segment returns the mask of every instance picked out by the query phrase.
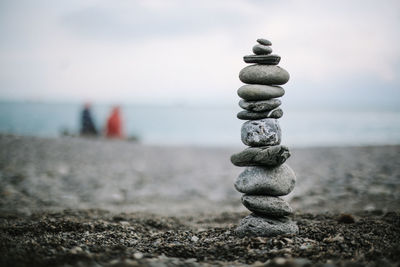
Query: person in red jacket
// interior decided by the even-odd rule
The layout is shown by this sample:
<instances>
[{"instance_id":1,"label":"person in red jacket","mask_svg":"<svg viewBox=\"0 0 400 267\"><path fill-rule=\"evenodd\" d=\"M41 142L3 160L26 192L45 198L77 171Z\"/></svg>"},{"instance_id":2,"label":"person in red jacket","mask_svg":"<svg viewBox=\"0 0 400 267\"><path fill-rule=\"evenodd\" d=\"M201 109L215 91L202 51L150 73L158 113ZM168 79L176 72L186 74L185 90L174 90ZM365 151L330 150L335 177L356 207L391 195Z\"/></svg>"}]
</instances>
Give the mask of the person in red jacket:
<instances>
[{"instance_id":1,"label":"person in red jacket","mask_svg":"<svg viewBox=\"0 0 400 267\"><path fill-rule=\"evenodd\" d=\"M108 119L107 121L106 130L106 137L111 138L123 138L122 128L122 124L120 108L121 107L115 106L112 110L111 114Z\"/></svg>"}]
</instances>

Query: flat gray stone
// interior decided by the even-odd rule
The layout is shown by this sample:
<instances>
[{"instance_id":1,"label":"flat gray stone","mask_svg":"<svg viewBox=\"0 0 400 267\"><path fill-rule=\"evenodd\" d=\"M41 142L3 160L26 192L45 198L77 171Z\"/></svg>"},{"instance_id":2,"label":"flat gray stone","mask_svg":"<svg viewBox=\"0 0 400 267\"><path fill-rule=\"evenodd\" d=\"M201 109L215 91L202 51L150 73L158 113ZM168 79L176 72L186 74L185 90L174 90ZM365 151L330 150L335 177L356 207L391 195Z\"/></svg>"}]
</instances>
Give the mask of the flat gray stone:
<instances>
[{"instance_id":1,"label":"flat gray stone","mask_svg":"<svg viewBox=\"0 0 400 267\"><path fill-rule=\"evenodd\" d=\"M281 57L277 55L248 55L243 57L245 63L252 63L270 65L278 65L280 61Z\"/></svg>"},{"instance_id":2,"label":"flat gray stone","mask_svg":"<svg viewBox=\"0 0 400 267\"><path fill-rule=\"evenodd\" d=\"M250 195L244 194L241 199L244 206L248 209L256 214L260 215L264 215L270 217L283 217L289 215L293 213L292 209L286 201L279 197L265 196L254 195Z\"/></svg>"},{"instance_id":3,"label":"flat gray stone","mask_svg":"<svg viewBox=\"0 0 400 267\"><path fill-rule=\"evenodd\" d=\"M237 114L237 118L239 119L246 120L256 120L268 118L273 118L278 119L282 117L283 116L283 112L281 108L278 108L273 110L264 112L256 112L246 111L248 110L241 111Z\"/></svg>"},{"instance_id":4,"label":"flat gray stone","mask_svg":"<svg viewBox=\"0 0 400 267\"><path fill-rule=\"evenodd\" d=\"M254 46L253 46L252 50L254 54L259 55L267 55L272 53L272 49L271 46L267 45L257 44Z\"/></svg>"},{"instance_id":5,"label":"flat gray stone","mask_svg":"<svg viewBox=\"0 0 400 267\"><path fill-rule=\"evenodd\" d=\"M258 39L257 38L257 42L262 45L271 46L272 44L269 40L262 38Z\"/></svg>"},{"instance_id":6,"label":"flat gray stone","mask_svg":"<svg viewBox=\"0 0 400 267\"><path fill-rule=\"evenodd\" d=\"M239 102L239 106L244 109L247 110L255 112L269 111L274 109L281 105L281 100L275 98L273 99L258 101L247 101L243 99L242 98Z\"/></svg>"},{"instance_id":7,"label":"flat gray stone","mask_svg":"<svg viewBox=\"0 0 400 267\"><path fill-rule=\"evenodd\" d=\"M268 100L272 98L282 97L285 93L285 92L283 88L279 86L275 86L265 85L253 84L255 85L244 85L239 88L237 92L238 96L246 100L253 101L257 101Z\"/></svg>"},{"instance_id":8,"label":"flat gray stone","mask_svg":"<svg viewBox=\"0 0 400 267\"><path fill-rule=\"evenodd\" d=\"M290 77L289 73L284 69L278 66L272 65L263 65L255 64L246 67L241 70L239 74L239 79L244 83L251 84L274 85L282 85L288 82Z\"/></svg>"},{"instance_id":9,"label":"flat gray stone","mask_svg":"<svg viewBox=\"0 0 400 267\"><path fill-rule=\"evenodd\" d=\"M276 167L262 167L258 166L252 167L246 167L244 171L240 174L235 183L235 187L239 192L254 195L281 196L289 194L294 188L296 180L296 177L292 169L286 164L281 165Z\"/></svg>"},{"instance_id":10,"label":"flat gray stone","mask_svg":"<svg viewBox=\"0 0 400 267\"><path fill-rule=\"evenodd\" d=\"M235 154L231 156L231 161L234 165L239 166L257 166L274 167L282 164L290 157L290 153L288 147L281 145L276 146L260 147L251 147L247 148L241 152Z\"/></svg>"},{"instance_id":11,"label":"flat gray stone","mask_svg":"<svg viewBox=\"0 0 400 267\"><path fill-rule=\"evenodd\" d=\"M242 142L246 145L255 147L264 146L268 146L279 145L281 141L281 129L277 120L275 119L262 119L258 120L248 121L243 124L241 130L241 138Z\"/></svg>"},{"instance_id":12,"label":"flat gray stone","mask_svg":"<svg viewBox=\"0 0 400 267\"><path fill-rule=\"evenodd\" d=\"M241 237L250 236L270 237L273 236L291 234L297 234L299 231L298 227L296 223L290 219L285 217L279 218L269 218L252 214L249 215L241 220L239 225L235 231L237 235Z\"/></svg>"}]
</instances>

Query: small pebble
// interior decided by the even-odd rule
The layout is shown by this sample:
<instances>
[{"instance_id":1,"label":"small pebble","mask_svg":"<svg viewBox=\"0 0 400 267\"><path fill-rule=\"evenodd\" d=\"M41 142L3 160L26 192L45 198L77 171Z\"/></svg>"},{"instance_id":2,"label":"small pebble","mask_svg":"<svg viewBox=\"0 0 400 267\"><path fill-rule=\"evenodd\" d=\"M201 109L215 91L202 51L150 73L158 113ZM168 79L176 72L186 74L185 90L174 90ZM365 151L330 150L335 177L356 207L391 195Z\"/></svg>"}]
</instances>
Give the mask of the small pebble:
<instances>
[{"instance_id":1,"label":"small pebble","mask_svg":"<svg viewBox=\"0 0 400 267\"><path fill-rule=\"evenodd\" d=\"M134 258L138 260L143 258L144 254L143 256L143 253L139 252L136 252L133 254Z\"/></svg>"},{"instance_id":2,"label":"small pebble","mask_svg":"<svg viewBox=\"0 0 400 267\"><path fill-rule=\"evenodd\" d=\"M338 218L338 220L337 218L338 223L343 223L347 224L354 223L355 221L354 217L350 214L341 214Z\"/></svg>"},{"instance_id":3,"label":"small pebble","mask_svg":"<svg viewBox=\"0 0 400 267\"><path fill-rule=\"evenodd\" d=\"M78 247L72 247L74 248L70 249L70 253L75 254L82 253L83 251L81 247L77 246Z\"/></svg>"},{"instance_id":4,"label":"small pebble","mask_svg":"<svg viewBox=\"0 0 400 267\"><path fill-rule=\"evenodd\" d=\"M269 46L259 44L255 44L257 45L253 46L252 50L254 54L259 55L267 55L271 53L272 53L272 48Z\"/></svg>"}]
</instances>

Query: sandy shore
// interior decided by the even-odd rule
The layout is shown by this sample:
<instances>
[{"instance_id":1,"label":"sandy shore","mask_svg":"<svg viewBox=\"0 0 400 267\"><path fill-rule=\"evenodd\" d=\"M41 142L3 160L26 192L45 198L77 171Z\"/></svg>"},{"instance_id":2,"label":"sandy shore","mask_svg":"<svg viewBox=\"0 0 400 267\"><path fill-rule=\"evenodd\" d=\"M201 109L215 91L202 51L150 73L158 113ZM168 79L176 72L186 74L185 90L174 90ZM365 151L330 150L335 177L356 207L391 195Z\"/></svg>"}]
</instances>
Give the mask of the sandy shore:
<instances>
[{"instance_id":1,"label":"sandy shore","mask_svg":"<svg viewBox=\"0 0 400 267\"><path fill-rule=\"evenodd\" d=\"M400 263L400 216L400 146L316 148L291 148L292 156L287 162L297 173L297 187L287 198L296 211L295 218L299 222L300 234L295 237L237 239L232 232L239 219L249 212L240 204L240 194L233 189L233 181L243 169L232 165L229 160L230 155L244 148L165 147L149 146L124 141L90 140L75 138L48 139L28 137L0 136L0 226L3 233L0 238L3 264L26 265L33 262L37 265L52 264L59 265L84 263L121 266L150 265L156 266L217 264L221 265L264 264L271 266L285 259L287 266L304 266L298 258L321 264L330 260L335 264L345 266L352 261L364 265L369 262L378 265ZM341 213L351 213L351 223L347 224L340 220ZM194 235L199 241L190 241Z\"/></svg>"}]
</instances>

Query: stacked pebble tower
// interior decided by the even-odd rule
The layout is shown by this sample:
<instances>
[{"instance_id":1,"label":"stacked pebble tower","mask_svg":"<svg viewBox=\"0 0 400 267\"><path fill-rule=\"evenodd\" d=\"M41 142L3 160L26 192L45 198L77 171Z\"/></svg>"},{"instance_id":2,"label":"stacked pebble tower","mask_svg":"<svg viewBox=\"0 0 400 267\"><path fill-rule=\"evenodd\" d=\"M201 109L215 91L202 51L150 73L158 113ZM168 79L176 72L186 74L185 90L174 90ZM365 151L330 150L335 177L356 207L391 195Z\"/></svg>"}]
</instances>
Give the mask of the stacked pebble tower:
<instances>
[{"instance_id":1,"label":"stacked pebble tower","mask_svg":"<svg viewBox=\"0 0 400 267\"><path fill-rule=\"evenodd\" d=\"M289 73L281 67L277 66L280 60L280 56L272 54L271 42L265 39L258 39L256 44L253 48L254 55L244 56L244 62L253 64L242 69L239 75L240 81L247 83L238 89L238 94L241 99L238 106L245 109L237 114L238 119L246 120L241 129L241 138L243 143L250 147L239 153L232 155L231 160L235 166L246 166L245 170L240 174L235 183L235 187L239 192L243 193L242 200L243 205L253 213L242 219L236 231L239 236L274 236L284 234L296 234L298 230L297 224L286 216L292 214L292 210L288 203L280 197L288 194L294 189L296 177L292 169L284 163L290 155L288 147L281 145L281 131L278 120L284 114L280 107L281 102L278 98L284 95L285 91L281 86L289 81Z\"/></svg>"}]
</instances>

